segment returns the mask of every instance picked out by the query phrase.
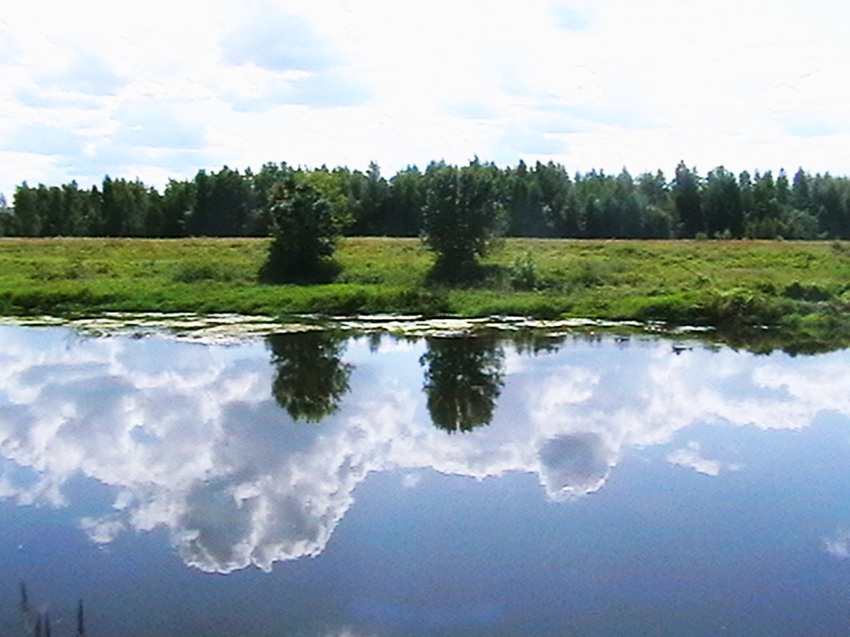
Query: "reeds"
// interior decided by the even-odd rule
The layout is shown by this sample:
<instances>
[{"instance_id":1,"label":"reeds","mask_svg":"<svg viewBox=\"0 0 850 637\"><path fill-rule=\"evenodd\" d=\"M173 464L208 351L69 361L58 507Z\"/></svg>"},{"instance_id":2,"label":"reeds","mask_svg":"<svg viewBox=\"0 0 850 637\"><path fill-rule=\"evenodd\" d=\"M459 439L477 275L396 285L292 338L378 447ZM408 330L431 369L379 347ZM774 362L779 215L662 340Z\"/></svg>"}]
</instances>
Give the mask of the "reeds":
<instances>
[{"instance_id":1,"label":"reeds","mask_svg":"<svg viewBox=\"0 0 850 637\"><path fill-rule=\"evenodd\" d=\"M23 634L28 637L52 637L53 631L49 612L46 607L38 609L31 604L26 584L21 581L20 586L20 610L23 627ZM86 637L83 601L79 599L76 616L76 631L73 637Z\"/></svg>"}]
</instances>

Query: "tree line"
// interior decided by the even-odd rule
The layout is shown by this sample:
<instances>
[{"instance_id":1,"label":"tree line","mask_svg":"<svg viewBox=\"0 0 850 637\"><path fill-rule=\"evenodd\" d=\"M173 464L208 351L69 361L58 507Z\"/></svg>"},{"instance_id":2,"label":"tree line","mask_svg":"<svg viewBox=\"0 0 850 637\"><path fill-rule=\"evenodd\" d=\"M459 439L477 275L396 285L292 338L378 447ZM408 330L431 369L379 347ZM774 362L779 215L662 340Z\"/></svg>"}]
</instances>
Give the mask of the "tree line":
<instances>
[{"instance_id":1,"label":"tree line","mask_svg":"<svg viewBox=\"0 0 850 637\"><path fill-rule=\"evenodd\" d=\"M661 171L633 176L625 169L616 175L598 171L570 174L564 166L550 162L502 168L476 159L461 171L443 162L432 162L423 170L409 166L387 179L373 161L366 170L291 167L284 163L266 163L256 172L225 167L216 172L199 171L191 180L170 180L161 192L137 180L105 178L100 185L82 189L75 181L59 186L30 186L25 182L16 188L10 206L0 197L0 236L176 237L199 236L268 236L275 232L275 208L281 206L286 193L302 197L305 189L320 193L343 234L355 236L427 236L427 204L446 194L446 174L461 174L463 188L482 215L499 215L501 234L517 237L588 238L729 238L850 239L850 179L826 174L813 175L800 168L790 179L785 172L743 172L737 175L720 166L702 175L682 161L669 178Z\"/></svg>"}]
</instances>

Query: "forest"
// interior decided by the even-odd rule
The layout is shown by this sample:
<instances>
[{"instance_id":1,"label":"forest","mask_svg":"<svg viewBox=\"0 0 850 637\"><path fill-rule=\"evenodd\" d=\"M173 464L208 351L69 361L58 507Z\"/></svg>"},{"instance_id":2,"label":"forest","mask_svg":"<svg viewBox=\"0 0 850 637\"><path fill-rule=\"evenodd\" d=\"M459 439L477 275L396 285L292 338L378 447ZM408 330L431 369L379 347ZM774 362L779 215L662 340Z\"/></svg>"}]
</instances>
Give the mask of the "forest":
<instances>
[{"instance_id":1,"label":"forest","mask_svg":"<svg viewBox=\"0 0 850 637\"><path fill-rule=\"evenodd\" d=\"M670 178L660 171L633 176L626 170L611 175L598 170L571 175L564 166L550 162L502 168L475 158L464 170L488 192L490 207L504 218L503 234L510 237L566 238L653 238L850 239L850 178L810 173L800 168L790 179L785 172L741 172L738 176L720 166L703 175L681 161ZM22 184L15 189L10 206L0 196L0 236L37 237L62 236L119 237L237 237L270 236L274 220L271 210L277 188L282 182L296 180L317 188L331 204L345 236L415 237L423 233L423 207L446 162L432 162L423 171L411 165L387 179L374 161L366 170L291 167L285 163L266 163L258 171L223 168L216 172L199 171L192 180L170 180L161 192L137 180L104 178L99 187L81 188L75 181L57 186Z\"/></svg>"}]
</instances>

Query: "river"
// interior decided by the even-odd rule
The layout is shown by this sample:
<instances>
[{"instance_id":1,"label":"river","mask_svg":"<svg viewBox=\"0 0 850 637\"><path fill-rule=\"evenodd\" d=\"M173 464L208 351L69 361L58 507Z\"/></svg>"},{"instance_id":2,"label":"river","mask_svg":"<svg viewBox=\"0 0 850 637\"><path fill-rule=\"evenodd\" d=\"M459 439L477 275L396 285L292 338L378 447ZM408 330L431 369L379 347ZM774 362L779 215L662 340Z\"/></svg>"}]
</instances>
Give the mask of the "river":
<instances>
[{"instance_id":1,"label":"river","mask_svg":"<svg viewBox=\"0 0 850 637\"><path fill-rule=\"evenodd\" d=\"M76 635L82 619L89 637L227 636L576 635L844 635L850 623L850 351L806 356L756 355L722 346L636 334L435 331L403 336L322 330L251 334L225 340L159 331L93 333L63 326L0 325L0 564L0 635L25 635L25 622L50 622L53 637Z\"/></svg>"}]
</instances>

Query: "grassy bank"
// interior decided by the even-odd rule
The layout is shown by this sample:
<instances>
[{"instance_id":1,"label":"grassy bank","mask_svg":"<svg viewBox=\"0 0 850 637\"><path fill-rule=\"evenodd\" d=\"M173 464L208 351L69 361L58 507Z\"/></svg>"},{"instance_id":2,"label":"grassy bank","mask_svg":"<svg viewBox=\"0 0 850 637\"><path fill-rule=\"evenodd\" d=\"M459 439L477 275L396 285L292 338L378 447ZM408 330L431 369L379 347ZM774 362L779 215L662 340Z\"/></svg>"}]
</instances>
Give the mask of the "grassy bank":
<instances>
[{"instance_id":1,"label":"grassy bank","mask_svg":"<svg viewBox=\"0 0 850 637\"><path fill-rule=\"evenodd\" d=\"M828 338L850 343L850 243L829 242L508 240L484 263L476 281L464 288L448 288L428 281L432 257L415 239L349 238L343 241L336 255L343 271L337 283L318 286L274 286L257 283L257 273L266 256L267 240L254 239L135 240L131 239L0 239L0 313L8 315L55 314L92 314L105 311L154 311L231 312L280 316L298 313L352 314L359 313L407 313L473 316L505 314L550 318L571 317L669 322L675 324L708 325L740 333L748 326L770 325L797 338Z\"/></svg>"}]
</instances>

